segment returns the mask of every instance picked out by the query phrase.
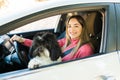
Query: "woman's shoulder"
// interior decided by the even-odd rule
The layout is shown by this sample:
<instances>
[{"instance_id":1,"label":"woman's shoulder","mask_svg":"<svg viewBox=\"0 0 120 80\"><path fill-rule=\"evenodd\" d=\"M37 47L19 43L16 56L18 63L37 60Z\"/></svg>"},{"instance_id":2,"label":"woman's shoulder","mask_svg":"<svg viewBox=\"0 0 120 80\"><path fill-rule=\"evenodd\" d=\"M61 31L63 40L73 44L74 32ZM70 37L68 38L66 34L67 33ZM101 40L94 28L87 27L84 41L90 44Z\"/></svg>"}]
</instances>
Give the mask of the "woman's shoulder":
<instances>
[{"instance_id":1,"label":"woman's shoulder","mask_svg":"<svg viewBox=\"0 0 120 80\"><path fill-rule=\"evenodd\" d=\"M65 38L61 38L63 39L58 40L58 42L61 48L65 43L66 39Z\"/></svg>"},{"instance_id":2,"label":"woman's shoulder","mask_svg":"<svg viewBox=\"0 0 120 80\"><path fill-rule=\"evenodd\" d=\"M78 50L76 56L78 56L80 58L89 56L93 54L94 52L94 51L90 45L89 43L85 43L87 44L83 44Z\"/></svg>"},{"instance_id":3,"label":"woman's shoulder","mask_svg":"<svg viewBox=\"0 0 120 80\"><path fill-rule=\"evenodd\" d=\"M81 46L82 48L82 46L86 47L90 47L90 44L88 43L86 43Z\"/></svg>"},{"instance_id":4,"label":"woman's shoulder","mask_svg":"<svg viewBox=\"0 0 120 80\"><path fill-rule=\"evenodd\" d=\"M92 50L93 52L93 50L92 46L88 43L84 44L78 49L85 50Z\"/></svg>"}]
</instances>

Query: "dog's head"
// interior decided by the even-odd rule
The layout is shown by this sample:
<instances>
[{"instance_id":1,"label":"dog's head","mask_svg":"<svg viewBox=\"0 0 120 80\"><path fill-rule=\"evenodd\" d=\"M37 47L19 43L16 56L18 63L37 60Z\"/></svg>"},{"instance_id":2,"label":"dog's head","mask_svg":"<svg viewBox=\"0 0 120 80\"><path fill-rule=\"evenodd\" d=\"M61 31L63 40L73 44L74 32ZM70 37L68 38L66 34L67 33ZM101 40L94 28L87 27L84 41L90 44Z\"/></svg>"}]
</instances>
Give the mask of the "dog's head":
<instances>
[{"instance_id":1,"label":"dog's head","mask_svg":"<svg viewBox=\"0 0 120 80\"><path fill-rule=\"evenodd\" d=\"M62 51L61 53L61 48L59 46L56 38L55 35L49 32L40 32L36 34L33 38L33 42L31 47L30 48L30 57L32 57L32 58L36 56L40 56L39 57L44 53L46 56L46 50L48 53L47 54L50 58L53 62L54 61L58 59L61 55Z\"/></svg>"}]
</instances>

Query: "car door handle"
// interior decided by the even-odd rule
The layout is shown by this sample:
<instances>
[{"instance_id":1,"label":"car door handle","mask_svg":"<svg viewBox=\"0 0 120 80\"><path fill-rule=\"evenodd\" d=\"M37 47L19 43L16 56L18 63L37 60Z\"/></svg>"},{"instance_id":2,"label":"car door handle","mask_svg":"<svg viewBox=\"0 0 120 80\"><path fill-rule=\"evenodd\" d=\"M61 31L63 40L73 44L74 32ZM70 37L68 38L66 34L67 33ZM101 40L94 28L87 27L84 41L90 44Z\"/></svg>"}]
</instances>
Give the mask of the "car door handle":
<instances>
[{"instance_id":1,"label":"car door handle","mask_svg":"<svg viewBox=\"0 0 120 80\"><path fill-rule=\"evenodd\" d=\"M115 77L111 76L102 75L98 76L93 80L116 80Z\"/></svg>"}]
</instances>

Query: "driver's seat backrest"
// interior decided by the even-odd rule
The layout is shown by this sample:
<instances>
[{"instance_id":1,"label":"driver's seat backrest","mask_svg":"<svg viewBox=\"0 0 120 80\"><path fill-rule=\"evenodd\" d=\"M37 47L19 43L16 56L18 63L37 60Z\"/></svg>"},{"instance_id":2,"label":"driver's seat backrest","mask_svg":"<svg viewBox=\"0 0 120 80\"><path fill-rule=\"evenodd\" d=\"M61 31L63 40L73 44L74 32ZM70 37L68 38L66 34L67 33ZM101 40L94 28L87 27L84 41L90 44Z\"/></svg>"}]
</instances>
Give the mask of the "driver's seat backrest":
<instances>
[{"instance_id":1,"label":"driver's seat backrest","mask_svg":"<svg viewBox=\"0 0 120 80\"><path fill-rule=\"evenodd\" d=\"M102 14L100 12L94 11L96 12L90 12L88 15L87 20L86 18L86 23L88 31L89 36L91 40L91 42L93 45L95 49L95 53L98 53L100 48L101 39L102 27Z\"/></svg>"}]
</instances>

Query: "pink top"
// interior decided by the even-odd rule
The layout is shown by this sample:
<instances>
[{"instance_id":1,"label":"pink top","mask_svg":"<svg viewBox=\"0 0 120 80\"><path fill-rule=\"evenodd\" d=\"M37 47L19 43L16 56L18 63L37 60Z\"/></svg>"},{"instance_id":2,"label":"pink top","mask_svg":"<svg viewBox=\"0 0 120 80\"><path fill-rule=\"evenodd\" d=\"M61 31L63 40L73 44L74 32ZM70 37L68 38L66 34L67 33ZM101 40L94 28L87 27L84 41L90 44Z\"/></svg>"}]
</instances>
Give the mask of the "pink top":
<instances>
[{"instance_id":1,"label":"pink top","mask_svg":"<svg viewBox=\"0 0 120 80\"><path fill-rule=\"evenodd\" d=\"M62 58L62 61L66 61L73 60L79 58L81 58L89 56L94 53L94 52L91 46L89 45L91 44L85 44L81 46L75 54L75 55L72 56L72 53L67 54L67 55ZM71 44L65 49L64 49L63 53L68 50L76 46L78 42L78 40L71 40ZM23 44L29 47L32 45L32 40L28 39L25 39L24 43ZM61 48L65 43L65 40L67 39L64 38L59 40L58 41L58 42Z\"/></svg>"},{"instance_id":2,"label":"pink top","mask_svg":"<svg viewBox=\"0 0 120 80\"><path fill-rule=\"evenodd\" d=\"M66 61L73 60L79 58L81 58L89 56L95 52L93 50L89 43L82 45L75 54L75 55L72 56L72 53L70 53L62 58L62 61ZM78 40L71 40L71 44L65 49L64 49L63 53L68 50L76 46L78 42ZM65 44L65 40L67 39L64 38L60 40L58 40L60 47L61 47Z\"/></svg>"},{"instance_id":3,"label":"pink top","mask_svg":"<svg viewBox=\"0 0 120 80\"><path fill-rule=\"evenodd\" d=\"M23 45L30 47L32 44L32 40L28 39L24 39L26 40L23 42Z\"/></svg>"}]
</instances>

